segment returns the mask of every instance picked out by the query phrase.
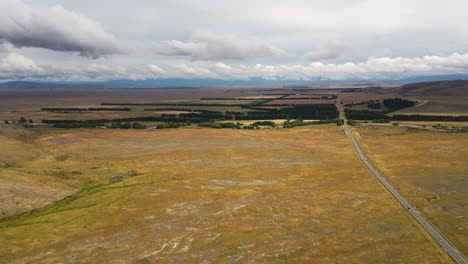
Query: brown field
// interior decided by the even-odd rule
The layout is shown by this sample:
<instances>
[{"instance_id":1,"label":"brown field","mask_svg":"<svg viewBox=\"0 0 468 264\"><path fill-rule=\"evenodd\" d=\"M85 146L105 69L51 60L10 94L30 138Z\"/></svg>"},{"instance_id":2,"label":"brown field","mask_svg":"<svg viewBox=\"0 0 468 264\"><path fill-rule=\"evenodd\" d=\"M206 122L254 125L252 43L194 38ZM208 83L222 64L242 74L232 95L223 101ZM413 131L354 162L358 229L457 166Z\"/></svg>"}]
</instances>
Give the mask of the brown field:
<instances>
[{"instance_id":1,"label":"brown field","mask_svg":"<svg viewBox=\"0 0 468 264\"><path fill-rule=\"evenodd\" d=\"M50 203L80 189L76 195L48 209L0 223L0 259L5 263L116 263L192 263L453 263L450 259L361 164L342 128L334 125L318 125L291 129L252 131L203 129L131 130L92 129L60 130L30 130L1 126L2 154L1 180L0 197L8 203L4 211L11 214L30 209L20 205L40 198ZM52 191L60 191L62 195L50 196ZM108 181L112 177L121 177L121 181ZM34 207L45 206L47 202L42 202ZM453 207L440 204L449 211Z\"/></svg>"},{"instance_id":2,"label":"brown field","mask_svg":"<svg viewBox=\"0 0 468 264\"><path fill-rule=\"evenodd\" d=\"M345 104L349 104L362 102L372 100L382 100L386 98L389 98L402 97L397 95L399 94L391 94L387 95L372 93L357 92L353 92L351 93L342 93L341 92L340 97L343 102L343 106Z\"/></svg>"},{"instance_id":3,"label":"brown field","mask_svg":"<svg viewBox=\"0 0 468 264\"><path fill-rule=\"evenodd\" d=\"M272 105L279 104L322 104L335 104L336 101L334 100L310 99L312 100L276 100L264 103L262 106Z\"/></svg>"},{"instance_id":4,"label":"brown field","mask_svg":"<svg viewBox=\"0 0 468 264\"><path fill-rule=\"evenodd\" d=\"M419 131L409 131L405 128L391 127L371 127L357 126L355 130L364 151L369 159L391 182L405 196L453 243L466 255L468 251L468 221L467 217L468 207L467 201L468 193L467 165L468 149L468 135L464 133L457 133L435 132L423 130Z\"/></svg>"},{"instance_id":5,"label":"brown field","mask_svg":"<svg viewBox=\"0 0 468 264\"><path fill-rule=\"evenodd\" d=\"M95 106L104 102L111 103L147 103L161 101L188 100L197 100L203 97L248 97L262 94L262 92L249 90L226 92L224 88L204 88L182 89L147 89L125 88L97 89L65 89L0 89L0 111L9 111L21 109L39 109L43 107L78 107Z\"/></svg>"},{"instance_id":6,"label":"brown field","mask_svg":"<svg viewBox=\"0 0 468 264\"><path fill-rule=\"evenodd\" d=\"M428 102L417 106L397 111L403 113L408 113L423 114L428 113L443 114L447 114L468 115L468 97L426 97L422 99L428 101Z\"/></svg>"},{"instance_id":7,"label":"brown field","mask_svg":"<svg viewBox=\"0 0 468 264\"><path fill-rule=\"evenodd\" d=\"M41 111L36 109L28 110L20 110L13 112L0 112L0 120L18 120L22 117L24 117L28 120L30 119L36 122L40 122L45 119L54 120L63 120L67 119L72 120L87 120L110 119L121 118L140 117L144 117L159 116L164 113L160 111L155 112L153 111L96 111L72 112L74 111L67 112Z\"/></svg>"},{"instance_id":8,"label":"brown field","mask_svg":"<svg viewBox=\"0 0 468 264\"><path fill-rule=\"evenodd\" d=\"M269 106L259 105L261 106L256 106L256 108L267 109L281 109L289 106Z\"/></svg>"},{"instance_id":9,"label":"brown field","mask_svg":"<svg viewBox=\"0 0 468 264\"><path fill-rule=\"evenodd\" d=\"M466 96L466 87L459 87L454 90L453 87L443 87L435 90L423 90L411 92L401 90L401 88L390 88L377 90L372 88L368 91L347 93L341 93L341 98L344 104L349 104L372 100L382 100L386 98L402 98L425 103L409 108L398 111L404 113L427 114L468 114L468 96ZM451 95L444 93L452 88ZM352 107L358 109L359 106Z\"/></svg>"}]
</instances>

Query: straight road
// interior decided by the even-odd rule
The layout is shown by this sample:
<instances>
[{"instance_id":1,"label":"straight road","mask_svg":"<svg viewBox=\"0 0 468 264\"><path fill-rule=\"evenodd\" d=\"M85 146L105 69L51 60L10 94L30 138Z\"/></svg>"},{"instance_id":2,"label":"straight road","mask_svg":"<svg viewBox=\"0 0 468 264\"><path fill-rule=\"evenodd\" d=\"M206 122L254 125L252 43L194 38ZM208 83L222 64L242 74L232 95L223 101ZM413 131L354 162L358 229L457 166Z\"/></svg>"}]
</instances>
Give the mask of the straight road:
<instances>
[{"instance_id":1,"label":"straight road","mask_svg":"<svg viewBox=\"0 0 468 264\"><path fill-rule=\"evenodd\" d=\"M386 179L384 176L383 176L370 164L365 156L346 122L341 106L341 102L338 95L337 104L338 109L340 112L340 118L345 119L344 127L348 135L351 140L353 145L361 160L374 175L384 186L406 209L421 225L440 245L458 264L467 264L465 256L452 245L416 208L409 203L407 199L402 196Z\"/></svg>"}]
</instances>

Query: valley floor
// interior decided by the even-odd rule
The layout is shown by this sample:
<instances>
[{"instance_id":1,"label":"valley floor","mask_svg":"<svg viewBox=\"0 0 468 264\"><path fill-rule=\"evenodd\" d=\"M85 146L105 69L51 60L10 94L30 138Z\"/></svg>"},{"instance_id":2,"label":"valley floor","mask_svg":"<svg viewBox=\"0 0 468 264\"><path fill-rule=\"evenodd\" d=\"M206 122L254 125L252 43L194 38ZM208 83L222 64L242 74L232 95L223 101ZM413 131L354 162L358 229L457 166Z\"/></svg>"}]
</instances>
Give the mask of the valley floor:
<instances>
[{"instance_id":1,"label":"valley floor","mask_svg":"<svg viewBox=\"0 0 468 264\"><path fill-rule=\"evenodd\" d=\"M0 259L8 263L313 263L452 263L452 261L361 163L343 129L335 125L316 125L291 129L248 131L243 130L189 129L139 130L93 129L59 130L37 129L37 134L26 131L1 133L0 140L4 149L0 171L2 186L16 186L0 189L0 199L7 201L1 210L10 215L32 209L22 205L43 199L36 207L46 206L71 194L77 193L49 208L0 223ZM378 159L384 149L376 150L364 140L381 140L372 136L372 129L388 129L388 139L394 133L396 142L391 148L396 151L399 133L405 133L402 128L367 128L357 128L366 147L381 168L386 168L385 159ZM427 202L432 206L425 211L436 210L454 215L448 223L460 226L457 210L463 210L463 196ZM461 148L452 157L452 163L464 163ZM457 173L461 165L447 164L445 174ZM446 190L442 186L422 184L435 192ZM416 193L411 198L434 196L444 194ZM435 150L445 152L445 138ZM456 152L457 144L447 145ZM410 190L412 182L401 187ZM392 156L389 165L395 164Z\"/></svg>"}]
</instances>

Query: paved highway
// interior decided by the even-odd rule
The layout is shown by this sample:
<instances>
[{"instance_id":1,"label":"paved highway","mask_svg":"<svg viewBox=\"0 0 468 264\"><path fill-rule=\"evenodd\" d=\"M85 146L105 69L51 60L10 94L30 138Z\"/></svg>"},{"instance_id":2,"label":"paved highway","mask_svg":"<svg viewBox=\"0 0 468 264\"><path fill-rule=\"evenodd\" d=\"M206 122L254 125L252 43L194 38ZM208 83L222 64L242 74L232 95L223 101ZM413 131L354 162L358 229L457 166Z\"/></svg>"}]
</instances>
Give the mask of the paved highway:
<instances>
[{"instance_id":1,"label":"paved highway","mask_svg":"<svg viewBox=\"0 0 468 264\"><path fill-rule=\"evenodd\" d=\"M457 263L462 264L467 264L465 256L452 245L417 209L413 206L387 181L385 177L380 174L368 161L361 149L354 136L345 121L344 127L348 135L351 140L353 145L361 160L374 175L392 194L406 209L421 225L440 245ZM341 108L341 102L338 96L337 102L337 106L340 111L340 118L345 119L344 114Z\"/></svg>"}]
</instances>

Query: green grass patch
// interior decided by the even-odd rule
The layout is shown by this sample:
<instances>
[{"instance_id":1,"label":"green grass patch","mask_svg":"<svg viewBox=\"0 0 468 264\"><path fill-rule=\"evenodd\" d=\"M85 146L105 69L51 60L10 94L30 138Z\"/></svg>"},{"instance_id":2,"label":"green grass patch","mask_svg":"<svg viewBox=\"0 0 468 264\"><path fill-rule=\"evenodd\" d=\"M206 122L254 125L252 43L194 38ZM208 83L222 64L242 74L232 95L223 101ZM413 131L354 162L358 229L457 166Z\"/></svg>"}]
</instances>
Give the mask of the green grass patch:
<instances>
[{"instance_id":1,"label":"green grass patch","mask_svg":"<svg viewBox=\"0 0 468 264\"><path fill-rule=\"evenodd\" d=\"M197 104L218 105L250 105L265 102L265 100L191 100L189 101L166 102L153 102L156 104L172 105L187 104L193 104L197 105Z\"/></svg>"},{"instance_id":2,"label":"green grass patch","mask_svg":"<svg viewBox=\"0 0 468 264\"><path fill-rule=\"evenodd\" d=\"M125 185L117 186L111 186L118 183L123 183L123 181L112 181L104 184L98 184L83 186L79 192L56 203L52 206L41 210L33 211L27 214L20 216L16 219L0 224L0 229L14 227L18 226L45 223L53 223L55 222L46 220L42 221L31 221L34 219L49 215L63 212L68 211L84 209L93 207L97 206L102 203L97 202L81 205L71 205L79 199L85 198L90 196L104 191L132 187L144 184L145 183L137 183Z\"/></svg>"},{"instance_id":3,"label":"green grass patch","mask_svg":"<svg viewBox=\"0 0 468 264\"><path fill-rule=\"evenodd\" d=\"M434 113L416 112L391 112L393 113L389 113L386 115L391 117L395 115L421 115L438 116L467 116L468 114L468 113Z\"/></svg>"}]
</instances>

